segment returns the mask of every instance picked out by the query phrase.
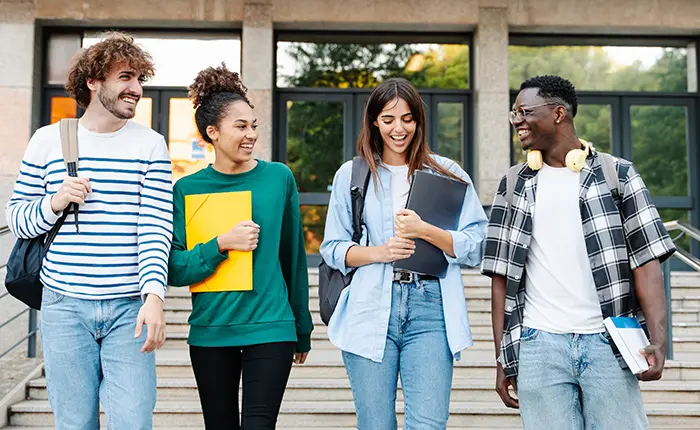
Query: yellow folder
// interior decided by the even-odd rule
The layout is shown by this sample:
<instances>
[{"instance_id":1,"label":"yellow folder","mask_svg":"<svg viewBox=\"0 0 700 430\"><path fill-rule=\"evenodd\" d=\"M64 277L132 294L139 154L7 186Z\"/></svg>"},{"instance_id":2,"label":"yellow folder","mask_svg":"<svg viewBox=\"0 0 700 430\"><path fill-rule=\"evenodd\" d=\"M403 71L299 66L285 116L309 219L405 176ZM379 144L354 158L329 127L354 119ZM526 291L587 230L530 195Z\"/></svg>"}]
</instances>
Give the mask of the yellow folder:
<instances>
[{"instance_id":1,"label":"yellow folder","mask_svg":"<svg viewBox=\"0 0 700 430\"><path fill-rule=\"evenodd\" d=\"M186 237L187 249L191 249L198 244L207 242L215 237L227 232L241 221L252 220L252 195L250 191L189 195L185 196ZM194 293L203 292L237 291L247 291L252 290L253 267L252 260L252 251L229 251L227 260L221 263L210 277L201 282L190 286L190 291Z\"/></svg>"}]
</instances>

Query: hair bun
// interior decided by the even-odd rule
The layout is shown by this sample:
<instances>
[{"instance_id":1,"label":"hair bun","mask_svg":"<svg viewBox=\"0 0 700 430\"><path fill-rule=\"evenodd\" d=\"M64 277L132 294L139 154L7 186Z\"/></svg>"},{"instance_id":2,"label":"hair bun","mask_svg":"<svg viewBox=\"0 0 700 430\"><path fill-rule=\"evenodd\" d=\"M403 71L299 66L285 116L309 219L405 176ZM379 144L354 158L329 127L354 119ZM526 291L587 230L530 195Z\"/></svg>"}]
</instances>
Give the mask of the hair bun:
<instances>
[{"instance_id":1,"label":"hair bun","mask_svg":"<svg viewBox=\"0 0 700 430\"><path fill-rule=\"evenodd\" d=\"M242 82L239 73L229 70L223 62L220 67L209 67L199 72L197 76L189 87L188 95L194 105L195 109L202 105L205 100L218 93L235 93L239 95L249 104L251 104L247 97L247 89Z\"/></svg>"}]
</instances>

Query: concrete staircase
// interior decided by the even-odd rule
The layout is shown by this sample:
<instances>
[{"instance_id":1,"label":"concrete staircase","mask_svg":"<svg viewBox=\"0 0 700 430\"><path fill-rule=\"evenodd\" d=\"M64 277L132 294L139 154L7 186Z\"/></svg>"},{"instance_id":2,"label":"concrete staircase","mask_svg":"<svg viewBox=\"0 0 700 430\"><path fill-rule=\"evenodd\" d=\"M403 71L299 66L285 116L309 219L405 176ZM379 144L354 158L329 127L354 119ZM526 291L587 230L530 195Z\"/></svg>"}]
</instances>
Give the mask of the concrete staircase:
<instances>
[{"instance_id":1,"label":"concrete staircase","mask_svg":"<svg viewBox=\"0 0 700 430\"><path fill-rule=\"evenodd\" d=\"M668 362L663 381L642 384L644 401L651 427L661 429L700 428L700 275L675 272L672 277L673 289L673 315L675 360ZM312 285L310 303L316 325L312 339L312 350L306 365L293 367L278 423L279 429L338 429L355 427L355 418L351 392L339 351L328 342L326 327L321 324L318 311L317 272L312 270L309 277ZM449 428L522 428L517 412L503 406L494 389L494 362L490 318L490 281L474 271L464 271L465 291L475 342L474 347L466 351L455 367ZM158 428L186 429L203 428L200 405L186 347L188 329L187 320L191 307L188 290L170 288L167 303L168 342L156 355L158 379L158 398L153 424ZM47 399L45 379L35 379L28 384L26 401L11 406L10 428L53 428L53 418ZM400 426L403 420L403 405L399 400L397 407ZM397 396L402 399L400 388Z\"/></svg>"}]
</instances>

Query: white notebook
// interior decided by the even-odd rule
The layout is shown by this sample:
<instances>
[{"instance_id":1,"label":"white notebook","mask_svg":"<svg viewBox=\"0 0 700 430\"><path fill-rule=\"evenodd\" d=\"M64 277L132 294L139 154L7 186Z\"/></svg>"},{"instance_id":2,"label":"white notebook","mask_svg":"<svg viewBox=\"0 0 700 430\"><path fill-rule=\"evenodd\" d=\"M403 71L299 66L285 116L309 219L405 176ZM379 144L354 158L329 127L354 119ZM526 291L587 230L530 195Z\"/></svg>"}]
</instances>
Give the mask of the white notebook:
<instances>
[{"instance_id":1,"label":"white notebook","mask_svg":"<svg viewBox=\"0 0 700 430\"><path fill-rule=\"evenodd\" d=\"M631 371L635 374L638 374L648 370L649 366L645 358L640 351L649 345L649 341L640 324L636 318L628 317L609 317L604 320L604 324L607 330Z\"/></svg>"}]
</instances>

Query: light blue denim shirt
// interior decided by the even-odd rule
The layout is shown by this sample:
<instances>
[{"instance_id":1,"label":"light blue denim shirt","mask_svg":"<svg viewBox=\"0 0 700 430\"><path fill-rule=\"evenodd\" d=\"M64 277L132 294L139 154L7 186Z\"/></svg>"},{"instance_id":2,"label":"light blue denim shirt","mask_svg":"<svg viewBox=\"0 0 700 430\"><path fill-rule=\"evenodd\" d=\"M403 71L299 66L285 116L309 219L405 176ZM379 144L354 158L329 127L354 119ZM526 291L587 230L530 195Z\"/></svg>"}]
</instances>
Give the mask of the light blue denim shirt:
<instances>
[{"instance_id":1,"label":"light blue denim shirt","mask_svg":"<svg viewBox=\"0 0 700 430\"><path fill-rule=\"evenodd\" d=\"M329 339L334 345L343 350L380 363L383 358L391 307L393 268L391 263L376 263L361 267L357 270L349 287L342 292L336 309L329 323L328 330ZM452 353L457 360L461 351L472 345L472 339L465 299L460 265L476 266L480 264L487 219L470 178L456 163L446 158L434 155L435 160L450 171L469 183L460 216L458 230L448 232L452 235L455 258L445 255L449 263L446 277L440 280L444 315L448 342ZM335 175L328 209L324 238L320 251L325 262L331 267L347 273L353 269L346 266L345 259L348 249L357 243L352 242L351 204L350 189L352 162L348 161L342 165ZM378 170L379 184L375 187L374 177L369 182L363 215L366 226L361 241L363 246L369 234L369 246L380 246L394 235L394 219L391 186L391 174L388 169L380 165Z\"/></svg>"}]
</instances>

